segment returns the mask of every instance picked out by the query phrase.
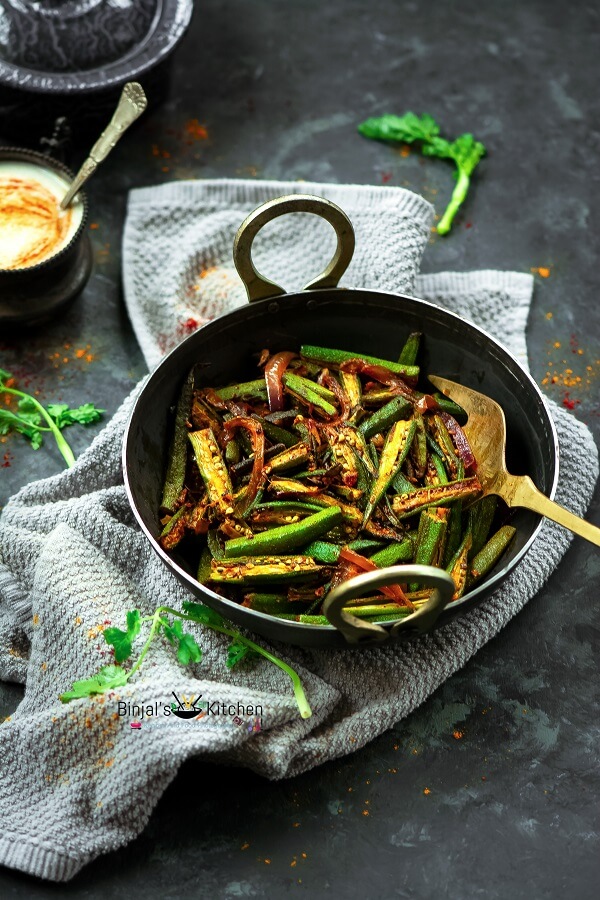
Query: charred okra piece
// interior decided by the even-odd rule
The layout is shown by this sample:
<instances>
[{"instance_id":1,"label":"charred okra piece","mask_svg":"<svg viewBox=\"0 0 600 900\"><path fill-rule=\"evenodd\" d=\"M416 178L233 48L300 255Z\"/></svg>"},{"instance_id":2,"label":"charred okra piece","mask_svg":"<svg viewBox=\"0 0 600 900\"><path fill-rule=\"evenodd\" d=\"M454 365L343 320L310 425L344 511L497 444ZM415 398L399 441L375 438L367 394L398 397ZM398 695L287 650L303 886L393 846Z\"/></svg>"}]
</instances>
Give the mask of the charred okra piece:
<instances>
[{"instance_id":1,"label":"charred okra piece","mask_svg":"<svg viewBox=\"0 0 600 900\"><path fill-rule=\"evenodd\" d=\"M187 421L191 411L194 383L193 369L188 375L182 389L176 408L173 438L170 447L161 503L161 509L165 512L173 512L177 501L184 487L187 456Z\"/></svg>"},{"instance_id":2,"label":"charred okra piece","mask_svg":"<svg viewBox=\"0 0 600 900\"><path fill-rule=\"evenodd\" d=\"M230 515L234 512L231 507L233 490L229 475L212 429L208 428L198 431L189 433L188 436L193 449L195 459L207 490L209 500L217 505L220 510Z\"/></svg>"},{"instance_id":3,"label":"charred okra piece","mask_svg":"<svg viewBox=\"0 0 600 900\"><path fill-rule=\"evenodd\" d=\"M410 421L400 420L393 424L388 434L381 456L378 474L374 482L369 495L363 519L363 527L369 520L375 508L381 499L392 479L401 466L410 448L417 425L414 420Z\"/></svg>"},{"instance_id":4,"label":"charred okra piece","mask_svg":"<svg viewBox=\"0 0 600 900\"><path fill-rule=\"evenodd\" d=\"M468 556L471 548L472 540L471 534L468 530L457 551L451 560L446 569L453 579L455 584L455 592L451 600L456 600L462 597L466 587L469 570Z\"/></svg>"},{"instance_id":5,"label":"charred okra piece","mask_svg":"<svg viewBox=\"0 0 600 900\"><path fill-rule=\"evenodd\" d=\"M186 526L187 508L183 505L173 515L163 529L159 538L159 542L163 548L169 550L174 548L181 541L185 534Z\"/></svg>"},{"instance_id":6,"label":"charred okra piece","mask_svg":"<svg viewBox=\"0 0 600 900\"><path fill-rule=\"evenodd\" d=\"M262 583L285 584L291 581L309 580L316 577L324 570L317 564L308 556L250 556L231 560L227 559L212 560L211 567L210 582L214 583L238 585L249 585Z\"/></svg>"},{"instance_id":7,"label":"charred okra piece","mask_svg":"<svg viewBox=\"0 0 600 900\"><path fill-rule=\"evenodd\" d=\"M420 517L414 562L423 565L440 566L444 552L449 510L441 507L427 509L422 512ZM419 586L418 582L409 584L409 590L417 590Z\"/></svg>"},{"instance_id":8,"label":"charred okra piece","mask_svg":"<svg viewBox=\"0 0 600 900\"><path fill-rule=\"evenodd\" d=\"M392 507L395 514L399 519L403 519L413 514L420 509L436 506L444 505L457 499L471 499L481 492L481 485L478 478L474 476L463 480L429 487L415 489L410 493L395 495L392 501Z\"/></svg>"},{"instance_id":9,"label":"charred okra piece","mask_svg":"<svg viewBox=\"0 0 600 900\"><path fill-rule=\"evenodd\" d=\"M470 555L472 557L479 553L487 541L497 507L497 497L494 495L488 495L480 499L469 508L468 515L468 526L471 531L473 540Z\"/></svg>"},{"instance_id":10,"label":"charred okra piece","mask_svg":"<svg viewBox=\"0 0 600 900\"><path fill-rule=\"evenodd\" d=\"M309 461L310 457L310 448L306 442L299 442L283 451L269 460L267 468L269 472L280 472L293 468Z\"/></svg>"},{"instance_id":11,"label":"charred okra piece","mask_svg":"<svg viewBox=\"0 0 600 900\"><path fill-rule=\"evenodd\" d=\"M309 516L298 523L271 529L253 536L233 539L225 543L225 558L240 557L251 555L279 554L288 552L304 545L315 539L341 523L342 519L342 514L338 505Z\"/></svg>"}]
</instances>

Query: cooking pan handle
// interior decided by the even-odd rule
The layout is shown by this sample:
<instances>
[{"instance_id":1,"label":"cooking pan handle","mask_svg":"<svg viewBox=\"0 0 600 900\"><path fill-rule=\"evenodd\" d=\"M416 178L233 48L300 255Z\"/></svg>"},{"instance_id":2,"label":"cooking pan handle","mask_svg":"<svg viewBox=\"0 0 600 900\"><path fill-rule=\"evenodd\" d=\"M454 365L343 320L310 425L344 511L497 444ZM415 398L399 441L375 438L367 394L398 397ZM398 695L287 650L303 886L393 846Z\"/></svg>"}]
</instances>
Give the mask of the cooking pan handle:
<instances>
[{"instance_id":1,"label":"cooking pan handle","mask_svg":"<svg viewBox=\"0 0 600 900\"><path fill-rule=\"evenodd\" d=\"M337 236L337 245L333 258L321 275L307 284L304 289L332 288L336 286L350 263L354 251L355 241L353 226L344 212L336 205L330 201L313 195L294 194L283 196L266 202L253 211L240 226L235 238L233 252L234 264L246 288L249 302L285 294L284 288L264 277L256 269L252 261L251 251L253 240L260 229L268 222L282 215L292 212L305 212L315 214L323 218L333 226Z\"/></svg>"},{"instance_id":2,"label":"cooking pan handle","mask_svg":"<svg viewBox=\"0 0 600 900\"><path fill-rule=\"evenodd\" d=\"M441 569L430 566L413 564L388 567L375 571L362 573L337 586L327 597L323 604L323 612L331 624L341 632L349 644L364 644L384 641L401 631L414 629L421 633L429 631L446 605L451 601L455 591L455 585L450 575ZM376 624L358 618L343 609L349 601L379 587L414 580L435 588L427 602L413 613L397 622L388 629Z\"/></svg>"}]
</instances>

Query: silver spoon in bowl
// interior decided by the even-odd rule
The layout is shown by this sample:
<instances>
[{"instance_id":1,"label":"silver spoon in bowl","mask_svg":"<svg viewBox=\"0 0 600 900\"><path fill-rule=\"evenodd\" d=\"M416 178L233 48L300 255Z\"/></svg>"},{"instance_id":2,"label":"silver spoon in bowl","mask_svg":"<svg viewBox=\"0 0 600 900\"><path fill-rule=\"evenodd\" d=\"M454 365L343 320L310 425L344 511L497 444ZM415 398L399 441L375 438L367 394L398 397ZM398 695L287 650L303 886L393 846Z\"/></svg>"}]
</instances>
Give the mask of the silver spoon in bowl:
<instances>
[{"instance_id":1,"label":"silver spoon in bowl","mask_svg":"<svg viewBox=\"0 0 600 900\"><path fill-rule=\"evenodd\" d=\"M127 82L123 89L116 109L111 120L90 151L88 156L80 168L60 204L60 208L64 210L68 207L85 182L93 175L99 165L107 156L130 125L143 113L147 106L147 99L143 89L139 83L133 82Z\"/></svg>"}]
</instances>

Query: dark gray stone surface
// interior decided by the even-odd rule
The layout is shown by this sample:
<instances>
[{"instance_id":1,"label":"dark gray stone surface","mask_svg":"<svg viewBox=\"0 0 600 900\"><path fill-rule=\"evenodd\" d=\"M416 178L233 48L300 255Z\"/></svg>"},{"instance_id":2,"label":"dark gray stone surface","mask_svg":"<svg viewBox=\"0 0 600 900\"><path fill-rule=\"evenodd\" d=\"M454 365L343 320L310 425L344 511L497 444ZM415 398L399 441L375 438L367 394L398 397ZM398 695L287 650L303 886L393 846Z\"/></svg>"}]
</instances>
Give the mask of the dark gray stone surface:
<instances>
[{"instance_id":1,"label":"dark gray stone surface","mask_svg":"<svg viewBox=\"0 0 600 900\"><path fill-rule=\"evenodd\" d=\"M579 401L573 411L599 435L598 377L600 357L597 252L594 217L598 204L600 133L596 67L600 52L599 14L594 6L542 0L500 5L488 0L435 4L388 0L279 3L203 0L174 61L169 100L141 121L89 185L96 267L87 289L65 317L25 337L0 336L0 365L29 380L45 401L96 402L112 413L145 369L119 295L120 236L128 188L177 178L235 176L404 185L421 193L442 209L453 187L450 167L361 139L354 126L368 115L410 110L431 112L451 135L470 129L489 147L467 204L449 238L433 238L424 258L423 271L549 267L550 278L538 278L528 329L531 369L537 382L556 371L558 380L543 387L553 398ZM68 885L53 886L1 869L1 897L278 897L287 895L428 898L593 898L599 878L597 653L600 633L597 605L600 565L598 550L577 539L547 586L503 632L413 715L359 753L292 780L271 784L246 771L193 762L185 765L155 811L144 834L129 847L93 863ZM34 453L17 437L0 445L10 465L0 469L0 504L23 483L58 471L62 459L49 447ZM1 685L0 714L15 707L22 689ZM98 428L69 432L76 453L83 449ZM206 141L185 126L195 119L209 131ZM587 518L599 523L599 491ZM82 160L86 147L78 148L72 163Z\"/></svg>"}]
</instances>

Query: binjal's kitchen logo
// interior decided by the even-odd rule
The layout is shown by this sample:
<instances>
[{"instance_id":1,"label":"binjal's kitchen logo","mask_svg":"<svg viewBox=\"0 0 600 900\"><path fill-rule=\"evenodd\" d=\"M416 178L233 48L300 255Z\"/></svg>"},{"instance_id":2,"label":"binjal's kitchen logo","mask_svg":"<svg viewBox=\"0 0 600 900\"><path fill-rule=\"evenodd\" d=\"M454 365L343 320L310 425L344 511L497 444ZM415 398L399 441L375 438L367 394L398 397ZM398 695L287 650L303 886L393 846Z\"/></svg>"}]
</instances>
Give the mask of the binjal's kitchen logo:
<instances>
[{"instance_id":1,"label":"binjal's kitchen logo","mask_svg":"<svg viewBox=\"0 0 600 900\"><path fill-rule=\"evenodd\" d=\"M187 697L184 693L181 698L173 691L174 702L162 703L158 701L146 704L139 704L121 701L116 705L119 717L131 716L130 727L135 730L141 730L143 721L146 724L159 724L158 720L173 716L180 720L205 720L216 717L231 721L234 725L238 726L246 724L248 732L261 732L262 705L244 704L240 703L230 704L223 702L202 700L202 695ZM247 721L250 716L251 722Z\"/></svg>"}]
</instances>

